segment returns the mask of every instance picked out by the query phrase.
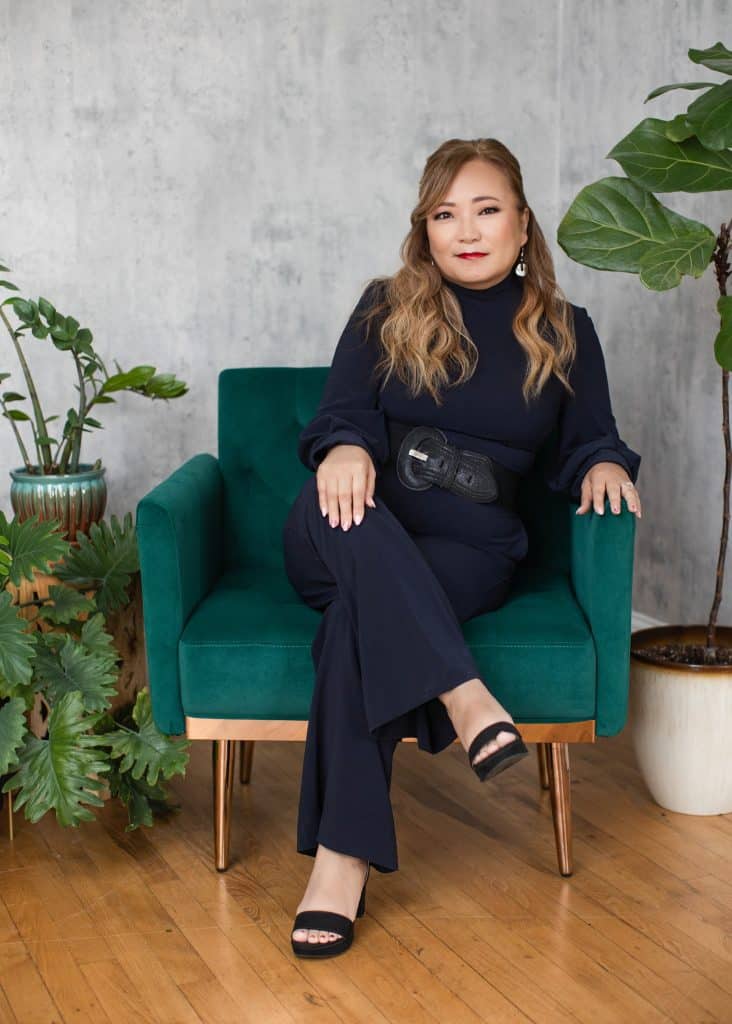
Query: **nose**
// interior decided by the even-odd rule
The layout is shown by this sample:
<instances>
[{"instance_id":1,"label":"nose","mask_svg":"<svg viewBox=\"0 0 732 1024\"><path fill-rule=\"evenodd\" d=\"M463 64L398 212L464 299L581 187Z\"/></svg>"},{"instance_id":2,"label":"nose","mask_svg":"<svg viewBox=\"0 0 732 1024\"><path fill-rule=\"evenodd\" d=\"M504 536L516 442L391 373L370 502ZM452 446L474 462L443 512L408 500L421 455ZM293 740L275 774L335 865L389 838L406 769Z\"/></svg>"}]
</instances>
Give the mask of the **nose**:
<instances>
[{"instance_id":1,"label":"nose","mask_svg":"<svg viewBox=\"0 0 732 1024\"><path fill-rule=\"evenodd\" d=\"M476 242L480 236L480 232L468 217L466 221L462 222L460 226L460 239L461 243L466 244L472 242Z\"/></svg>"}]
</instances>

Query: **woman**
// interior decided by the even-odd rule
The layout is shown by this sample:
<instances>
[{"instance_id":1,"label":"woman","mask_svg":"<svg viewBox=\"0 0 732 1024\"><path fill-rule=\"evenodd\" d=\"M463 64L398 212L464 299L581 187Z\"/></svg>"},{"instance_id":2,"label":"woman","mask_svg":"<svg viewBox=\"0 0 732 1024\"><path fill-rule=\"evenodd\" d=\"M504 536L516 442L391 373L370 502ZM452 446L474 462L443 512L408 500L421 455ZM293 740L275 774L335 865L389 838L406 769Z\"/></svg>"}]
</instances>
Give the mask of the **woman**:
<instances>
[{"instance_id":1,"label":"woman","mask_svg":"<svg viewBox=\"0 0 732 1024\"><path fill-rule=\"evenodd\" d=\"M324 612L312 649L316 675L304 755L298 824L298 851L316 858L298 913L291 943L298 956L332 956L351 946L354 916L363 914L369 865L383 872L397 870L396 840L389 796L393 751L401 736L416 736L420 748L437 754L458 737L480 779L490 777L528 753L508 711L490 693L464 640L460 623L504 603L517 565L528 552L526 529L514 509L515 487L556 425L560 442L547 485L579 501L578 514L603 513L606 493L613 513L619 513L622 499L640 519L642 507L635 487L641 458L619 438L612 412L602 350L587 310L568 303L556 283L550 251L525 199L519 163L497 139L447 140L427 161L401 255L404 264L393 276L370 281L340 337L317 414L299 435L298 456L314 473L294 501L283 531L286 570L291 583L308 604Z\"/></svg>"}]
</instances>

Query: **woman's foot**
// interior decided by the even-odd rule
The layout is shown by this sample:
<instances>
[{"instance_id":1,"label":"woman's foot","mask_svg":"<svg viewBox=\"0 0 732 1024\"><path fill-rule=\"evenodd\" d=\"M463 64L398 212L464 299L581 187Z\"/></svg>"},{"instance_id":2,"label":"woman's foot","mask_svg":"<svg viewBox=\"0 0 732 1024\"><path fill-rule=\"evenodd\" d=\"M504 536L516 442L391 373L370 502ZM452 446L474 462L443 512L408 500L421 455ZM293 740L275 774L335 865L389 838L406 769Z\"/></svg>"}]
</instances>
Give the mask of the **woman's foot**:
<instances>
[{"instance_id":1,"label":"woman's foot","mask_svg":"<svg viewBox=\"0 0 732 1024\"><path fill-rule=\"evenodd\" d=\"M342 914L353 920L356 914L368 867L368 861L332 850L319 844L317 848L313 869L303 897L296 910L296 914L306 910L325 910ZM292 938L297 942L329 942L339 937L339 933L306 929L298 929L292 932Z\"/></svg>"},{"instance_id":2,"label":"woman's foot","mask_svg":"<svg viewBox=\"0 0 732 1024\"><path fill-rule=\"evenodd\" d=\"M439 699L445 704L449 716L462 745L467 753L473 740L484 728L498 721L507 721L513 723L513 718L488 690L482 680L475 678L439 695ZM476 765L501 747L516 740L516 735L505 730L499 732L496 737L481 747L471 763Z\"/></svg>"}]
</instances>

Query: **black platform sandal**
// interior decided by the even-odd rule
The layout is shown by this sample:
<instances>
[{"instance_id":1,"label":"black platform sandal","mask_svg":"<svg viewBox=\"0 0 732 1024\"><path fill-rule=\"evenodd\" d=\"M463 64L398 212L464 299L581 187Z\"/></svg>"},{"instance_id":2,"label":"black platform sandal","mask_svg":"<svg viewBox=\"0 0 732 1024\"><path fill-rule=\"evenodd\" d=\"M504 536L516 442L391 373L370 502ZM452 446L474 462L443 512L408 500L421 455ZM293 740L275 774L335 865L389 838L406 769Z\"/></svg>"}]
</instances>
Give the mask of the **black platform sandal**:
<instances>
[{"instance_id":1,"label":"black platform sandal","mask_svg":"<svg viewBox=\"0 0 732 1024\"><path fill-rule=\"evenodd\" d=\"M520 733L513 723L502 721L489 725L478 734L471 743L468 753L468 758L471 766L478 776L481 782L504 770L529 754L528 750L522 740ZM501 747L474 765L472 760L481 747L485 745L497 736L500 731L513 732L517 738Z\"/></svg>"},{"instance_id":2,"label":"black platform sandal","mask_svg":"<svg viewBox=\"0 0 732 1024\"><path fill-rule=\"evenodd\" d=\"M353 921L344 915L329 911L319 910L305 910L296 915L292 931L303 929L315 929L319 931L337 932L342 936L337 939L325 942L298 941L291 937L291 942L294 953L298 956L307 958L318 957L331 957L344 952L351 946L353 939ZM356 914L357 919L365 914L365 892L370 870L369 862Z\"/></svg>"}]
</instances>

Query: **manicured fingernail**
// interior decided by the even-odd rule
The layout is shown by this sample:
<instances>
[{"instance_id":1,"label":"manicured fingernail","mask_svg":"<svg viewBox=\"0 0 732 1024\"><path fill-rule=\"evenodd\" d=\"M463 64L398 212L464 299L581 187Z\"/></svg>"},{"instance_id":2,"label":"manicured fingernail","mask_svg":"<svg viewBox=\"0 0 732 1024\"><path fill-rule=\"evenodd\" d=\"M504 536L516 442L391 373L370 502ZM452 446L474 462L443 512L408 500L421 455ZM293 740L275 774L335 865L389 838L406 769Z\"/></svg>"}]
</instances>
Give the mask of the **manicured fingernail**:
<instances>
[{"instance_id":1,"label":"manicured fingernail","mask_svg":"<svg viewBox=\"0 0 732 1024\"><path fill-rule=\"evenodd\" d=\"M360 525L362 518L359 514L354 517L354 522L358 525Z\"/></svg>"},{"instance_id":2,"label":"manicured fingernail","mask_svg":"<svg viewBox=\"0 0 732 1024\"><path fill-rule=\"evenodd\" d=\"M322 508L321 506L321 514L324 518L326 516L328 512L327 508Z\"/></svg>"},{"instance_id":3,"label":"manicured fingernail","mask_svg":"<svg viewBox=\"0 0 732 1024\"><path fill-rule=\"evenodd\" d=\"M612 508L613 512L615 512L615 513L619 512L619 508L617 505L613 505Z\"/></svg>"}]
</instances>

